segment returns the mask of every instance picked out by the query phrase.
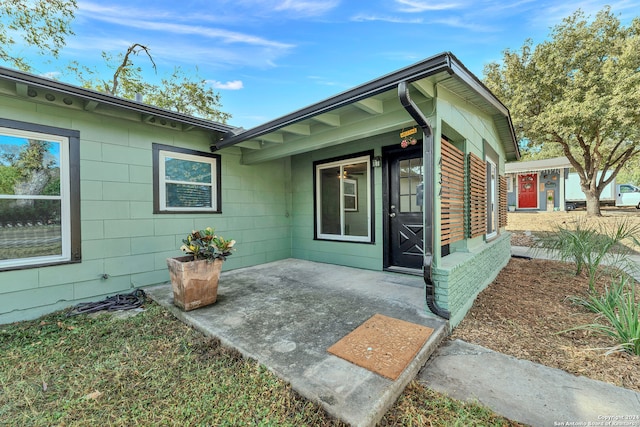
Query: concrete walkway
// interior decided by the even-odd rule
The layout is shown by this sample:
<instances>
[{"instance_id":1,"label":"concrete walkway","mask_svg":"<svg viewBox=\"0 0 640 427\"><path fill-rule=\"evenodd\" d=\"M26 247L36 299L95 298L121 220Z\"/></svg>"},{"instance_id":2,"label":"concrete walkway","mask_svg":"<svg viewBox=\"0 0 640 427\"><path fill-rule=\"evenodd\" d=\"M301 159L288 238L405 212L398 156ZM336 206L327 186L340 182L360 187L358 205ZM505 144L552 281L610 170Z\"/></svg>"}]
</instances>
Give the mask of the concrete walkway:
<instances>
[{"instance_id":1,"label":"concrete walkway","mask_svg":"<svg viewBox=\"0 0 640 427\"><path fill-rule=\"evenodd\" d=\"M292 259L222 273L217 302L213 305L184 313L174 306L171 285L165 285L144 289L150 297L173 312L178 318L211 336L218 337L223 343L260 362L290 384L299 393L310 400L319 403L333 416L355 426L371 426L376 424L392 405L448 333L448 322L429 314L425 306L424 285L422 277L364 270ZM415 358L395 382L327 353L327 349L376 313L431 327L434 332Z\"/></svg>"},{"instance_id":2,"label":"concrete walkway","mask_svg":"<svg viewBox=\"0 0 640 427\"><path fill-rule=\"evenodd\" d=\"M640 417L640 393L606 383L570 374L566 372L496 352L477 345L455 339L440 347L420 373L418 377L420 382L430 388L460 400L478 402L509 419L533 426L566 426L571 425L610 426L615 425L640 427L640 418L628 418L633 416Z\"/></svg>"},{"instance_id":3,"label":"concrete walkway","mask_svg":"<svg viewBox=\"0 0 640 427\"><path fill-rule=\"evenodd\" d=\"M509 419L533 426L562 426L575 425L608 426L629 426L640 427L640 393L606 383L570 374L564 371L519 359L459 340L455 340L440 347L419 374L419 381L428 387L460 400L477 401ZM539 258L556 259L551 252L531 252L528 247L512 247L512 254L520 256L535 256ZM640 264L640 257L634 257L635 261ZM633 274L638 280L638 270Z\"/></svg>"}]
</instances>

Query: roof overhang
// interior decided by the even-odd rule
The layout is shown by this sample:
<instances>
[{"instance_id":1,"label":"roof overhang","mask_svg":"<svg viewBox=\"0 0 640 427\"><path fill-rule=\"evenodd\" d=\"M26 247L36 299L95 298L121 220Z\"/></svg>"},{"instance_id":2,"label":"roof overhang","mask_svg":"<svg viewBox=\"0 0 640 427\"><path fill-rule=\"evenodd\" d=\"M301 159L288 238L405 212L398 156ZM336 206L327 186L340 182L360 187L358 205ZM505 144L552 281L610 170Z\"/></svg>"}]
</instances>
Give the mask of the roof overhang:
<instances>
[{"instance_id":1,"label":"roof overhang","mask_svg":"<svg viewBox=\"0 0 640 427\"><path fill-rule=\"evenodd\" d=\"M505 173L519 173L540 171L561 169L566 168L570 168L571 164L566 157L557 157L548 159L536 160L517 162L505 163Z\"/></svg>"},{"instance_id":2,"label":"roof overhang","mask_svg":"<svg viewBox=\"0 0 640 427\"><path fill-rule=\"evenodd\" d=\"M0 93L13 96L31 99L35 102L57 105L66 108L78 110L84 110L112 116L124 113L124 117L154 125L183 130L197 129L214 133L216 141L221 135L238 130L235 127L220 123L160 108L139 102L76 86L16 70L0 67Z\"/></svg>"},{"instance_id":3,"label":"roof overhang","mask_svg":"<svg viewBox=\"0 0 640 427\"><path fill-rule=\"evenodd\" d=\"M412 125L413 121L398 101L398 85L402 82L408 83L415 94L411 97L425 112L433 109L434 88L436 84L447 89L493 118L508 160L519 159L519 151L508 109L452 54L447 52L386 75L324 100L248 130L233 130L211 145L212 151L235 145L243 147L243 163L249 164L297 154L370 136Z\"/></svg>"}]
</instances>

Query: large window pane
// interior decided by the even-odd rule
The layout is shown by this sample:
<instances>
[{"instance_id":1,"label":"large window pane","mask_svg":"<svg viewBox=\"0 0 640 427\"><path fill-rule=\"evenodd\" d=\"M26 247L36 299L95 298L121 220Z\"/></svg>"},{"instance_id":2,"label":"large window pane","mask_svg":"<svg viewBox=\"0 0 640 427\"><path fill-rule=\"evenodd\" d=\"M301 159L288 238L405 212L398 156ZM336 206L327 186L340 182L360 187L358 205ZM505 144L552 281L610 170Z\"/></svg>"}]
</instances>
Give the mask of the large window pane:
<instances>
[{"instance_id":1,"label":"large window pane","mask_svg":"<svg viewBox=\"0 0 640 427\"><path fill-rule=\"evenodd\" d=\"M369 156L356 158L316 165L317 189L316 187L317 209L318 237L328 239L362 241L370 241L371 229L370 190L370 170Z\"/></svg>"},{"instance_id":2,"label":"large window pane","mask_svg":"<svg viewBox=\"0 0 640 427\"><path fill-rule=\"evenodd\" d=\"M165 179L171 181L191 182L200 183L210 183L212 179L212 175L211 164L168 157L166 157L165 170Z\"/></svg>"},{"instance_id":3,"label":"large window pane","mask_svg":"<svg viewBox=\"0 0 640 427\"><path fill-rule=\"evenodd\" d=\"M400 212L404 213L421 212L423 203L422 196L423 188L423 157L418 157L400 161L400 176L399 180L400 188Z\"/></svg>"},{"instance_id":4,"label":"large window pane","mask_svg":"<svg viewBox=\"0 0 640 427\"><path fill-rule=\"evenodd\" d=\"M197 207L205 207L210 208L212 205L212 187L210 186L179 184L166 184L166 207L188 207L192 208Z\"/></svg>"},{"instance_id":5,"label":"large window pane","mask_svg":"<svg viewBox=\"0 0 640 427\"><path fill-rule=\"evenodd\" d=\"M63 203L59 200L42 200L30 199L10 200L2 199L0 203L0 260L17 259L50 256L62 256L62 249L61 207Z\"/></svg>"}]
</instances>

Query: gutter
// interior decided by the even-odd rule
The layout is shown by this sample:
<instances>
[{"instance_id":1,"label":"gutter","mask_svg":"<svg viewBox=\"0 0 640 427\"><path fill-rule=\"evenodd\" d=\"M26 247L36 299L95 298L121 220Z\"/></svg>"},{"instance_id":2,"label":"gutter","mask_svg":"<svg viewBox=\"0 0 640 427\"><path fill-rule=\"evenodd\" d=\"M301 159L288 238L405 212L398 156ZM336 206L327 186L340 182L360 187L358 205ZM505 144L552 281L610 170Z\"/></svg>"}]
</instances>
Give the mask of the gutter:
<instances>
[{"instance_id":1,"label":"gutter","mask_svg":"<svg viewBox=\"0 0 640 427\"><path fill-rule=\"evenodd\" d=\"M425 190L429 188L433 190L434 186L433 155L433 148L434 142L433 131L426 118L416 105L411 99L409 93L409 87L406 81L403 81L398 84L398 94L401 104L422 129L424 136L423 144L424 150L424 172L423 177ZM445 319L450 319L450 312L438 306L435 297L435 286L433 282L431 273L433 256L433 230L434 218L432 197L424 197L424 209L425 215L430 215L429 225L424 227L424 247L423 276L426 286L426 302L430 311L439 316Z\"/></svg>"},{"instance_id":2,"label":"gutter","mask_svg":"<svg viewBox=\"0 0 640 427\"><path fill-rule=\"evenodd\" d=\"M72 85L24 72L3 67L0 67L0 79L5 79L16 84L20 84L39 89L52 91L60 94L73 96L83 99L142 114L146 114L192 126L208 131L212 131L221 134L226 134L230 132L238 132L238 129L232 126L172 111L135 101Z\"/></svg>"}]
</instances>

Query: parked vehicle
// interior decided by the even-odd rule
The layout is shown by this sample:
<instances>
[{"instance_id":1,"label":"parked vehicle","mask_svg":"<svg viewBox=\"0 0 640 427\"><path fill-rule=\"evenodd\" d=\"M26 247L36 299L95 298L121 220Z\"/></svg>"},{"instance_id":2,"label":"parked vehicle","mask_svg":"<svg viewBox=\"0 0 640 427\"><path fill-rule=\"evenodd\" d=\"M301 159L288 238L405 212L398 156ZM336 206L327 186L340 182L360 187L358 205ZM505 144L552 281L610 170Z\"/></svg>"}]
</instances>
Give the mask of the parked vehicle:
<instances>
[{"instance_id":1,"label":"parked vehicle","mask_svg":"<svg viewBox=\"0 0 640 427\"><path fill-rule=\"evenodd\" d=\"M630 184L616 184L615 179L603 189L600 198L600 203L614 205L619 207L628 206L633 206L640 210L640 189L634 185ZM577 173L569 173L565 183L565 192L566 210L572 210L586 205L586 197L580 185L580 180Z\"/></svg>"},{"instance_id":2,"label":"parked vehicle","mask_svg":"<svg viewBox=\"0 0 640 427\"><path fill-rule=\"evenodd\" d=\"M616 185L617 190L616 199L616 206L634 206L638 209L640 209L640 188L630 184Z\"/></svg>"}]
</instances>

